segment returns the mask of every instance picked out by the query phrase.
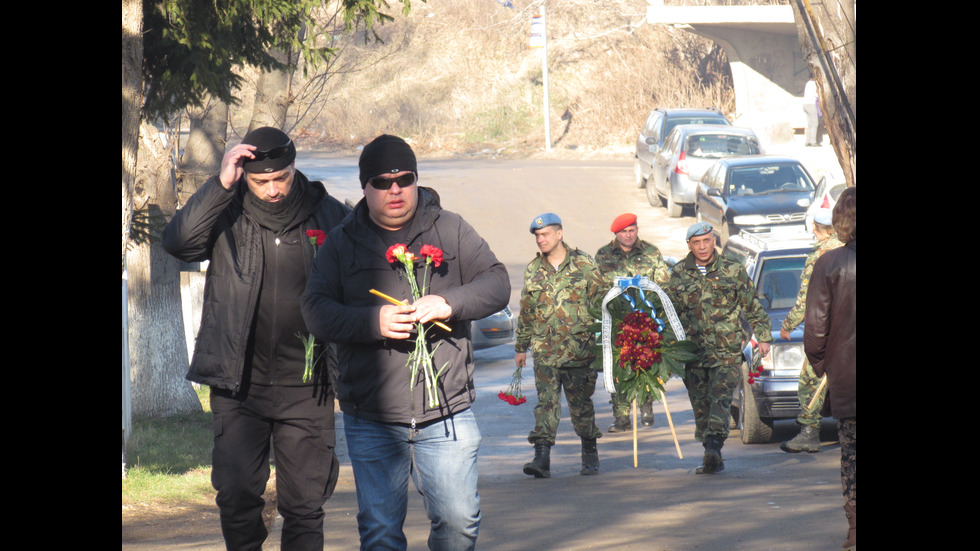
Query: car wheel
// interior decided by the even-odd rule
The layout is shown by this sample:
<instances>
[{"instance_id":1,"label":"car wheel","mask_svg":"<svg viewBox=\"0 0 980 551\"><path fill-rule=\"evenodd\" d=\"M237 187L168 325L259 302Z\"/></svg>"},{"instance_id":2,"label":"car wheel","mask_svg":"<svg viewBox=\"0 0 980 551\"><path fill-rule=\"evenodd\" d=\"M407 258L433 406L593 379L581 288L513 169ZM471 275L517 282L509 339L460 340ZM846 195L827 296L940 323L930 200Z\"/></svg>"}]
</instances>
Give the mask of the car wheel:
<instances>
[{"instance_id":1,"label":"car wheel","mask_svg":"<svg viewBox=\"0 0 980 551\"><path fill-rule=\"evenodd\" d=\"M649 182L648 180L646 187L646 194L649 204L654 207L658 207L662 205L661 200L656 190L656 186L654 182Z\"/></svg>"},{"instance_id":2,"label":"car wheel","mask_svg":"<svg viewBox=\"0 0 980 551\"><path fill-rule=\"evenodd\" d=\"M672 193L668 188L667 195L666 199L668 204L666 205L668 217L673 218L677 218L681 217L683 210L683 206L675 202Z\"/></svg>"},{"instance_id":3,"label":"car wheel","mask_svg":"<svg viewBox=\"0 0 980 551\"><path fill-rule=\"evenodd\" d=\"M642 171L639 160L635 158L634 161L634 173L635 183L638 188L642 188L646 187L646 179L644 179L642 175Z\"/></svg>"},{"instance_id":4,"label":"car wheel","mask_svg":"<svg viewBox=\"0 0 980 551\"><path fill-rule=\"evenodd\" d=\"M758 444L771 442L773 433L773 421L759 416L757 405L753 394L747 380L747 367L743 364L743 375L741 385L741 406L739 410L741 433L741 441L745 444Z\"/></svg>"}]
</instances>

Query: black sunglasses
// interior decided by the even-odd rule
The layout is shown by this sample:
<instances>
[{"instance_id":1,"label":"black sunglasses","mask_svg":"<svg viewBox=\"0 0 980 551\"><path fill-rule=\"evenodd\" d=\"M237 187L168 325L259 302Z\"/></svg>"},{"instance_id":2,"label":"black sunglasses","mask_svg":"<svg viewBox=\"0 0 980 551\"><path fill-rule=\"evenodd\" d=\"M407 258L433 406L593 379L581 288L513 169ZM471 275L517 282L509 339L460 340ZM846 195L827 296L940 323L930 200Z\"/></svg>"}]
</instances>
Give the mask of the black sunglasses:
<instances>
[{"instance_id":1,"label":"black sunglasses","mask_svg":"<svg viewBox=\"0 0 980 551\"><path fill-rule=\"evenodd\" d=\"M291 148L291 139L286 144L264 151L256 150L251 152L254 156L254 161L261 161L267 159L277 159L286 156L289 152Z\"/></svg>"},{"instance_id":2,"label":"black sunglasses","mask_svg":"<svg viewBox=\"0 0 980 551\"><path fill-rule=\"evenodd\" d=\"M380 176L376 176L369 179L367 183L377 190L385 191L390 189L395 182L402 188L414 185L417 181L417 174L413 172L394 178L387 178Z\"/></svg>"}]
</instances>

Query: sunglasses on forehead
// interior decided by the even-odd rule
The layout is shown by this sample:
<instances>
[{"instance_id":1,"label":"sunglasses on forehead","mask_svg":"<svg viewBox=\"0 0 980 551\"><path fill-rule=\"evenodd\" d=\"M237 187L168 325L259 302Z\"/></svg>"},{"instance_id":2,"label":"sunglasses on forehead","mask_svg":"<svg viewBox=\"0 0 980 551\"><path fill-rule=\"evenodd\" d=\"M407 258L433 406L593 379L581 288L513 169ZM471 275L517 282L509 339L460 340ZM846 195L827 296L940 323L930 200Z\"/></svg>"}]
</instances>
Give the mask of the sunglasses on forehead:
<instances>
[{"instance_id":1,"label":"sunglasses on forehead","mask_svg":"<svg viewBox=\"0 0 980 551\"><path fill-rule=\"evenodd\" d=\"M267 159L277 159L286 156L289 152L291 148L291 139L283 145L264 151L256 150L252 152L255 161L261 161Z\"/></svg>"},{"instance_id":2,"label":"sunglasses on forehead","mask_svg":"<svg viewBox=\"0 0 980 551\"><path fill-rule=\"evenodd\" d=\"M417 174L413 172L394 178L386 178L382 176L376 176L368 179L367 183L376 189L385 191L390 189L396 182L401 189L415 184L417 180Z\"/></svg>"}]
</instances>

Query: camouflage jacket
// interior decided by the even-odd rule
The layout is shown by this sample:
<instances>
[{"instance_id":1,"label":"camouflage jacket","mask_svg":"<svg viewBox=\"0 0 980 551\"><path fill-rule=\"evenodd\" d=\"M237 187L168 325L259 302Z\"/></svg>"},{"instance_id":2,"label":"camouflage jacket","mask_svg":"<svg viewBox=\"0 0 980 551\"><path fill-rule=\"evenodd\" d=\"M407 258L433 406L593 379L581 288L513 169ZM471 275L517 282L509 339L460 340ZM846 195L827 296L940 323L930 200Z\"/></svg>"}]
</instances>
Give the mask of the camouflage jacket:
<instances>
[{"instance_id":1,"label":"camouflage jacket","mask_svg":"<svg viewBox=\"0 0 980 551\"><path fill-rule=\"evenodd\" d=\"M589 327L594 321L588 311L590 307L598 307L605 292L601 276L592 258L586 253L578 249L571 248L563 243L567 251L566 257L556 270L540 253L527 265L521 297L520 313L518 317L515 349L519 354L530 349L536 364L558 367L587 367L595 358L595 336Z\"/></svg>"},{"instance_id":2,"label":"camouflage jacket","mask_svg":"<svg viewBox=\"0 0 980 551\"><path fill-rule=\"evenodd\" d=\"M787 315L782 324L781 329L791 332L803 322L805 316L806 304L806 298L809 281L813 271L813 266L817 259L826 252L843 245L837 238L835 233L817 241L812 252L807 256L801 278L801 284L795 305Z\"/></svg>"},{"instance_id":3,"label":"camouflage jacket","mask_svg":"<svg viewBox=\"0 0 980 551\"><path fill-rule=\"evenodd\" d=\"M599 249L595 257L596 264L604 281L607 290L613 286L616 277L626 277L638 275L649 277L651 281L662 287L665 286L670 277L669 269L659 249L655 246L643 240L638 240L630 252L624 252L615 239L611 242Z\"/></svg>"},{"instance_id":4,"label":"camouflage jacket","mask_svg":"<svg viewBox=\"0 0 980 551\"><path fill-rule=\"evenodd\" d=\"M693 254L689 254L684 259L673 266L667 290L685 331L687 338L698 345L700 358L696 365L700 367L714 367L740 364L742 360L742 342L748 338L744 333L741 322L743 315L760 342L772 342L770 318L755 296L755 288L742 265L717 253L714 260L706 266L707 273L703 276L696 266Z\"/></svg>"}]
</instances>

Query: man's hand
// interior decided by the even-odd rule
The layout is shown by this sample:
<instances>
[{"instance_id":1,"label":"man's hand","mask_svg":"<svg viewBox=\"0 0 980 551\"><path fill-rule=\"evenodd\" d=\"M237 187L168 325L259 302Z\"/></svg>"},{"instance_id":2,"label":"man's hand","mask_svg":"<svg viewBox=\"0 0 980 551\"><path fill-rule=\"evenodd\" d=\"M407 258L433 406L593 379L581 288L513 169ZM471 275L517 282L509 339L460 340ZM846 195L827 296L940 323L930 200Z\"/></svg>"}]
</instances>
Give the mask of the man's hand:
<instances>
[{"instance_id":1,"label":"man's hand","mask_svg":"<svg viewBox=\"0 0 980 551\"><path fill-rule=\"evenodd\" d=\"M526 357L527 355L525 351L520 353L516 353L515 358L515 362L517 367L523 368L526 363Z\"/></svg>"},{"instance_id":2,"label":"man's hand","mask_svg":"<svg viewBox=\"0 0 980 551\"><path fill-rule=\"evenodd\" d=\"M786 331L785 329L781 329L779 335L780 333L780 337L784 340L790 340L790 332Z\"/></svg>"},{"instance_id":3,"label":"man's hand","mask_svg":"<svg viewBox=\"0 0 980 551\"><path fill-rule=\"evenodd\" d=\"M412 305L415 309L415 317L414 321L425 323L436 320L448 320L452 313L452 308L443 297L436 295L426 295L416 300Z\"/></svg>"},{"instance_id":4,"label":"man's hand","mask_svg":"<svg viewBox=\"0 0 980 551\"><path fill-rule=\"evenodd\" d=\"M767 357L769 355L770 349L770 343L766 342L759 342L758 344L762 357Z\"/></svg>"},{"instance_id":5,"label":"man's hand","mask_svg":"<svg viewBox=\"0 0 980 551\"><path fill-rule=\"evenodd\" d=\"M414 326L415 308L411 305L386 305L381 308L379 319L379 324L381 333L385 338L400 339L408 339Z\"/></svg>"},{"instance_id":6,"label":"man's hand","mask_svg":"<svg viewBox=\"0 0 980 551\"><path fill-rule=\"evenodd\" d=\"M243 164L246 159L254 159L254 154L252 153L257 147L247 144L239 144L230 149L223 157L219 174L219 180L224 188L230 190L241 177L244 173Z\"/></svg>"}]
</instances>

